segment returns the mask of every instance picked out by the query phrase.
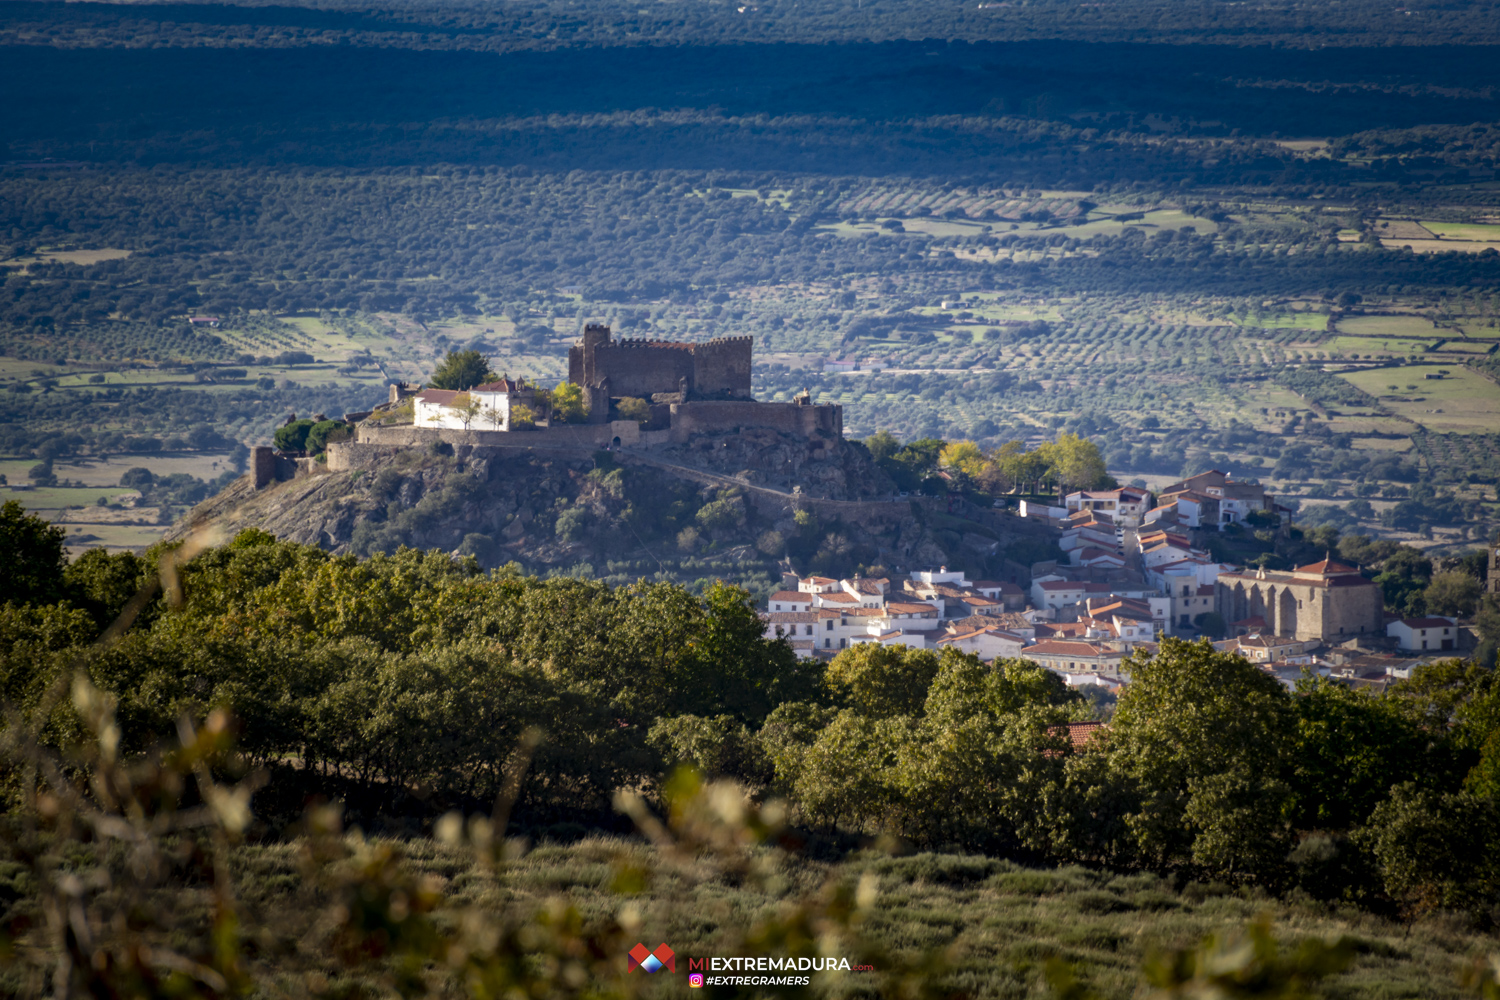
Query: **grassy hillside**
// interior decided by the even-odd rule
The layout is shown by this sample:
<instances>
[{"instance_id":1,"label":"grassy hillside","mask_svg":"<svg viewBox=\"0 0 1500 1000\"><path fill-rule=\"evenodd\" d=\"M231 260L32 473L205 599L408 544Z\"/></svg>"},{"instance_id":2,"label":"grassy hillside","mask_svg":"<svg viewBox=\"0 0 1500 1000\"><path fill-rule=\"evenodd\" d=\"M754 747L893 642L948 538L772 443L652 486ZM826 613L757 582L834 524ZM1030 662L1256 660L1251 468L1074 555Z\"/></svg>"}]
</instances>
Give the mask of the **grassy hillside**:
<instances>
[{"instance_id":1,"label":"grassy hillside","mask_svg":"<svg viewBox=\"0 0 1500 1000\"><path fill-rule=\"evenodd\" d=\"M1288 950L1307 940L1346 941L1354 955L1350 968L1327 981L1326 996L1356 998L1454 998L1473 995L1461 987L1462 976L1476 958L1496 949L1496 939L1444 916L1407 925L1319 903L1275 900L1220 884L1182 883L1145 872L1119 874L1079 867L1038 868L982 856L936 853L894 857L876 850L831 863L771 848L756 848L745 860L754 877L723 870L707 855L684 861L640 840L595 835L571 842L544 840L496 875L477 863L468 849L427 839L350 839L343 846L358 859L398 852L403 878L423 880L444 896L432 915L439 926L452 927L466 912L503 927L534 913L572 908L580 933L624 945L605 960L623 964L623 952L639 939L652 948L666 941L678 955L678 972L629 983L647 997L681 996L689 957L789 953L774 941L747 949L756 927L784 921L796 905L836 887L873 889L856 928L833 953L865 956L876 971L814 975L817 994L867 997L892 990L890 974L919 965L927 995L996 998L1052 996L1043 973L1050 959L1060 959L1101 999L1139 996L1142 966L1151 955L1195 947L1206 935L1237 931L1257 918L1268 918L1281 945ZM326 948L315 927L330 900L326 888L308 869L306 841L239 848L230 857L236 889L254 937L246 971L292 995L349 995L363 986L380 994L389 986L388 965L378 962L348 966ZM201 933L212 921L211 889L178 884L157 897L172 904L165 931L182 939ZM21 964L0 975L0 988L15 992L29 971Z\"/></svg>"}]
</instances>

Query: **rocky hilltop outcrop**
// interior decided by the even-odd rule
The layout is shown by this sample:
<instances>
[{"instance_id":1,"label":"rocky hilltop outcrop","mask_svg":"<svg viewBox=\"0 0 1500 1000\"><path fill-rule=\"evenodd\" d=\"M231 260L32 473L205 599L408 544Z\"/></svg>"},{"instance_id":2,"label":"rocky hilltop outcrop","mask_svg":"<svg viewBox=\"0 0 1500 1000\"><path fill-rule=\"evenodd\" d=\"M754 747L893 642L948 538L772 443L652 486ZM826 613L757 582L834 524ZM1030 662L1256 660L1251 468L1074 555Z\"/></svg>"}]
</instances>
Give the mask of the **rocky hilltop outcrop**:
<instances>
[{"instance_id":1,"label":"rocky hilltop outcrop","mask_svg":"<svg viewBox=\"0 0 1500 1000\"><path fill-rule=\"evenodd\" d=\"M336 553L374 554L404 545L471 555L488 567L516 561L529 573L574 572L620 580L662 576L687 581L727 576L758 588L774 587L786 569L844 575L864 570L890 572L945 562L976 567L1001 558L1014 540L976 523L949 518L894 495L894 487L859 445L845 442L814 453L805 441L771 430L746 430L738 433L704 434L685 444L636 452L601 453L584 450L465 447L436 442L425 448L364 449L360 468L349 471L315 471L256 490L247 476L192 510L168 537L177 537L211 524L230 534L252 527Z\"/></svg>"}]
</instances>

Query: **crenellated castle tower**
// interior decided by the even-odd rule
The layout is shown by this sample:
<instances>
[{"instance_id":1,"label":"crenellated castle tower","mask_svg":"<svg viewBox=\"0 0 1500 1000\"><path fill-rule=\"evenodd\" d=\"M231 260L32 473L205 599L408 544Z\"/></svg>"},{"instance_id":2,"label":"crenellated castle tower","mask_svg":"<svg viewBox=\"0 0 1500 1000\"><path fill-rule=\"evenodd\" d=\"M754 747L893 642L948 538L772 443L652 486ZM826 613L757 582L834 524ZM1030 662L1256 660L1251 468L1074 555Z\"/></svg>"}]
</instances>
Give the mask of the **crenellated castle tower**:
<instances>
[{"instance_id":1,"label":"crenellated castle tower","mask_svg":"<svg viewBox=\"0 0 1500 1000\"><path fill-rule=\"evenodd\" d=\"M642 339L612 339L610 327L591 323L584 328L583 338L569 350L569 381L584 389L592 407L611 398L636 397L661 404L708 400L751 400L752 337L717 338L700 344Z\"/></svg>"}]
</instances>

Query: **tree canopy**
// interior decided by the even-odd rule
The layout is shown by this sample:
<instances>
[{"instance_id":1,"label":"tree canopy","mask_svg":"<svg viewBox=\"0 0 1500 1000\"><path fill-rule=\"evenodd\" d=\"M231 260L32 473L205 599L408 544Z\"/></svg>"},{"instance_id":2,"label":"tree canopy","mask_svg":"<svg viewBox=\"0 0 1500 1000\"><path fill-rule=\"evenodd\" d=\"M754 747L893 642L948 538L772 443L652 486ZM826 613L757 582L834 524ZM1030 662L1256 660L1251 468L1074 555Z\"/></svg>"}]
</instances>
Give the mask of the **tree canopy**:
<instances>
[{"instance_id":1,"label":"tree canopy","mask_svg":"<svg viewBox=\"0 0 1500 1000\"><path fill-rule=\"evenodd\" d=\"M434 370L427 383L431 388L451 390L465 390L496 380L501 376L492 368L488 359L477 350L450 351Z\"/></svg>"}]
</instances>

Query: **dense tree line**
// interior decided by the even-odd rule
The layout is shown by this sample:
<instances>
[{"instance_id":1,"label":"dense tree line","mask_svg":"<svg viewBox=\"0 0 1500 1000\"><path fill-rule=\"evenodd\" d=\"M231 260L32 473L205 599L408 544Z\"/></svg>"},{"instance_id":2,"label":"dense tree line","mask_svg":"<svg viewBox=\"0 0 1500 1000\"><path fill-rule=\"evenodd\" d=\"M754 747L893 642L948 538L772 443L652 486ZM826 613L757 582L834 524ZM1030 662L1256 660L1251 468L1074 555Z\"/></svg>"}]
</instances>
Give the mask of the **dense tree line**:
<instances>
[{"instance_id":1,"label":"dense tree line","mask_svg":"<svg viewBox=\"0 0 1500 1000\"><path fill-rule=\"evenodd\" d=\"M1153 658L1137 653L1127 665L1132 677L1108 726L1080 749L1069 740L1067 723L1087 717L1083 699L1051 673L1022 659L988 666L963 655L867 645L839 654L824 676L826 701L781 705L758 732L719 720L680 717L660 725L661 738L681 760L787 792L815 825L900 834L917 842L1099 863L1206 871L1225 878L1299 887L1321 898L1369 904L1394 903L1410 913L1445 907L1487 912L1500 897L1500 872L1493 863L1500 755L1500 689L1493 670L1453 661L1426 668L1381 698L1327 680L1307 679L1293 692L1245 660L1170 638Z\"/></svg>"},{"instance_id":2,"label":"dense tree line","mask_svg":"<svg viewBox=\"0 0 1500 1000\"><path fill-rule=\"evenodd\" d=\"M228 706L243 723L242 748L258 761L297 762L308 774L349 774L385 784L392 804L405 800L407 785L423 784L452 802L495 797L504 763L529 725L548 730L527 796L539 809L596 810L606 806L614 789L647 778L661 766L644 738L657 717L687 705L757 723L778 703L810 692L815 678L784 644L762 641L760 621L742 591L721 585L700 600L671 584L645 584L616 588L568 578L544 582L507 573L484 577L473 561L411 550L363 561L286 543L253 531L192 561L181 574L184 605L154 604L124 640L88 665L98 684L120 693L121 745L137 752L172 734L178 714ZM132 555L97 552L65 565L57 533L9 508L6 513L7 553L32 575L9 577L5 615L4 695L13 705L35 706L50 683L154 575L153 564Z\"/></svg>"},{"instance_id":3,"label":"dense tree line","mask_svg":"<svg viewBox=\"0 0 1500 1000\"><path fill-rule=\"evenodd\" d=\"M560 285L578 286L593 301L680 297L693 302L713 289L839 277L904 276L986 288L1100 294L1329 295L1352 288L1442 291L1492 286L1500 273L1500 257L1459 253L1416 255L1339 243L1335 216L1303 235L1297 255L1239 244L1234 226L1216 236L1128 229L1120 236L1072 240L1065 230L1021 235L1024 245L1060 240L1090 252L1040 260L972 260L954 256L952 250L986 250L1019 238L994 234L936 240L903 234L832 240L815 224L836 222L819 205L832 192L859 187L857 178L808 178L770 172L706 174L695 172L533 174L527 170L449 169L430 171L330 172L174 171L4 179L5 227L39 243L74 242L133 250L132 256L90 265L51 263L8 277L0 294L0 319L18 329L46 325L66 353L70 328L115 313L152 324L193 311L391 310L432 317L503 309L506 303ZM730 189L791 190L785 199L730 196ZM138 342L139 355L172 349Z\"/></svg>"},{"instance_id":4,"label":"dense tree line","mask_svg":"<svg viewBox=\"0 0 1500 1000\"><path fill-rule=\"evenodd\" d=\"M1496 38L1487 3L1419 8L1420 18L1391 18L1388 7L1366 0L1331 11L1278 8L1227 11L1214 4L1139 0L1095 11L1064 3L1038 3L1003 12L961 3L940 4L919 12L893 0L764 3L741 12L733 5L702 5L662 12L649 8L582 10L561 0L536 0L498 10L488 4L380 4L345 2L309 8L291 6L226 8L199 4L143 4L126 12L50 3L8 10L0 26L29 42L63 46L200 46L325 47L333 44L474 51L548 50L563 47L770 43L836 43L933 38L973 40L1054 39L1183 43L1191 40L1229 46L1305 48L1312 33L1339 47L1494 43Z\"/></svg>"},{"instance_id":5,"label":"dense tree line","mask_svg":"<svg viewBox=\"0 0 1500 1000\"><path fill-rule=\"evenodd\" d=\"M1452 660L1426 667L1382 697L1309 678L1293 693L1244 659L1170 639L1153 659L1138 653L1109 728L1076 745L1066 725L1091 718L1090 707L1055 675L1023 659L986 666L971 655L857 646L827 665L797 660L785 642L767 640L744 592L718 585L700 599L666 583L609 588L573 578L540 581L505 571L483 576L473 562L409 550L365 560L332 557L252 531L189 560L117 644L89 648L97 634L157 572L151 560L96 552L70 565L62 556L60 532L9 506L0 531L10 565L0 620L0 691L20 711L35 711L55 678L78 665L115 698L121 751L140 754L175 732L178 718L219 706L235 713L243 751L305 787L368 784L386 810L421 812L493 797L526 730L546 730L521 794L523 806L541 816L590 815L619 787L655 786L672 764L684 761L790 799L802 823L837 831L897 834L913 842L1117 866L1190 871L1415 914L1438 908L1485 912L1500 895L1495 815L1500 786L1500 688L1493 670ZM71 709L53 708L49 732L62 741L80 725Z\"/></svg>"}]
</instances>

